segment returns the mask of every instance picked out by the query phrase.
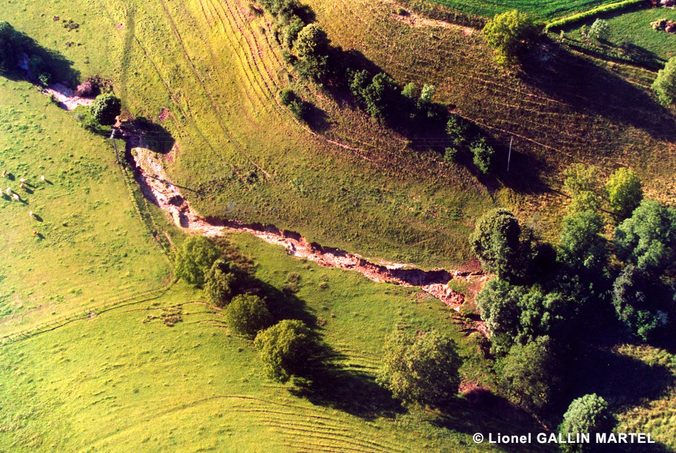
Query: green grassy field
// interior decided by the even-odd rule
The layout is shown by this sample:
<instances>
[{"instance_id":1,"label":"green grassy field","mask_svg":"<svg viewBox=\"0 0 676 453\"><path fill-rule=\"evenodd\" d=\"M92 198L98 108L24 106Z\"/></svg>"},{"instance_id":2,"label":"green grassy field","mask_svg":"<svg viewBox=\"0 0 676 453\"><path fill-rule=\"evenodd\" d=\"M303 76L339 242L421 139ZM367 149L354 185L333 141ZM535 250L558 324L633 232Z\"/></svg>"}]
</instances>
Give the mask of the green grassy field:
<instances>
[{"instance_id":1,"label":"green grassy field","mask_svg":"<svg viewBox=\"0 0 676 453\"><path fill-rule=\"evenodd\" d=\"M47 47L62 52L82 75L100 74L111 79L131 112L156 120L163 106L171 112L164 125L176 138L178 148L168 168L174 181L195 191L186 193L203 214L264 223L299 231L312 240L392 260L412 261L428 265L457 264L469 258L466 237L478 215L493 204L488 192L466 169L404 149L405 139L327 100L322 108L336 111L335 127L320 135L295 122L286 108L278 103L278 91L290 84L290 68L282 60L281 51L271 35L270 18L254 15L245 2L204 0L147 2L110 0L97 2L54 0L9 5L5 18ZM68 32L53 16L73 20L81 25L76 32ZM338 122L349 114L354 120L346 131Z\"/></svg>"},{"instance_id":2,"label":"green grassy field","mask_svg":"<svg viewBox=\"0 0 676 453\"><path fill-rule=\"evenodd\" d=\"M57 318L165 287L170 272L169 263L140 220L110 144L80 128L70 114L60 109L31 85L9 81L3 78L0 82L0 170L8 173L0 182L3 192L9 187L20 195L24 202L10 201L7 195L0 200L0 225L2 229L0 253L0 262L4 263L0 272L0 333L6 334L38 319L42 322ZM30 185L25 190L20 188L20 178L25 178ZM40 175L45 175L46 183L40 180ZM33 211L35 218L28 216Z\"/></svg>"},{"instance_id":3,"label":"green grassy field","mask_svg":"<svg viewBox=\"0 0 676 453\"><path fill-rule=\"evenodd\" d=\"M621 51L622 46L627 43L635 47L633 51L639 56L649 59L661 60L665 61L676 54L676 34L653 30L650 23L660 19L667 19L676 20L676 11L668 8L651 8L619 15L607 19L611 29L611 36L608 43L601 48L605 49ZM568 35L575 39L580 39L579 26ZM623 52L631 57L632 49ZM587 22L588 26L594 21Z\"/></svg>"},{"instance_id":4,"label":"green grassy field","mask_svg":"<svg viewBox=\"0 0 676 453\"><path fill-rule=\"evenodd\" d=\"M548 19L582 11L607 3L613 3L614 0L492 0L488 1L478 0L429 0L470 14L491 17L498 13L514 9L528 13L535 17L543 19Z\"/></svg>"}]
</instances>

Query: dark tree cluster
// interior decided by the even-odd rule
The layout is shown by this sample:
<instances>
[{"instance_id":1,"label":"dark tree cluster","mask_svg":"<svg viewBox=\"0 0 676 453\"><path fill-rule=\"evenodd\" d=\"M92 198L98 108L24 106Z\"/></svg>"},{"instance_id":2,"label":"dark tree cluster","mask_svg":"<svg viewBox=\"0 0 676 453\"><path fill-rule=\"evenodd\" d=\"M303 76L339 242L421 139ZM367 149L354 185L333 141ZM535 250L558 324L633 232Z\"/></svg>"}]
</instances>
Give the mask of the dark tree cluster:
<instances>
[{"instance_id":1,"label":"dark tree cluster","mask_svg":"<svg viewBox=\"0 0 676 453\"><path fill-rule=\"evenodd\" d=\"M644 342L665 338L676 316L676 289L674 284L676 249L676 209L651 200L642 200L640 181L628 170L618 170L608 180L605 193L600 195L593 168L577 166L568 171L564 188L572 197L569 214L563 219L559 242L555 248L538 242L530 229L521 226L516 218L505 209L492 211L479 220L470 242L484 269L496 275L477 296L477 305L490 333L491 353L496 357L496 368L506 394L514 401L530 411L541 413L552 407L559 395L564 395L562 371L573 368L577 358L574 351L584 350L591 342L617 341L633 337ZM573 402L561 427L561 432L572 432L582 426L601 426L606 422L605 403L594 395ZM606 225L599 211L601 204L606 204L621 222L617 226L612 241L605 238ZM580 200L595 199L592 204Z\"/></svg>"}]
</instances>

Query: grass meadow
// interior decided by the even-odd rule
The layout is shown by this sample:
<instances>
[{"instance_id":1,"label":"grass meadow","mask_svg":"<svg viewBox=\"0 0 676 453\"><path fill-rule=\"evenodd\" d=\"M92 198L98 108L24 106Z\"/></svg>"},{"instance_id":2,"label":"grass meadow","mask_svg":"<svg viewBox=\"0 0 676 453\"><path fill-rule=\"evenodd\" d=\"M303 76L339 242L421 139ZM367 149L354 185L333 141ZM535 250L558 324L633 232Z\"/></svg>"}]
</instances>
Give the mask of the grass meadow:
<instances>
[{"instance_id":1,"label":"grass meadow","mask_svg":"<svg viewBox=\"0 0 676 453\"><path fill-rule=\"evenodd\" d=\"M8 172L0 181L3 193L10 187L23 201L18 202L5 195L0 200L0 260L3 264L0 274L0 336L22 329L37 320L43 323L164 287L170 274L169 262L140 219L110 145L99 137L95 137L80 127L69 113L60 109L28 83L10 81L3 78L0 82L0 171ZM22 177L27 180L26 189L20 189Z\"/></svg>"},{"instance_id":2,"label":"grass meadow","mask_svg":"<svg viewBox=\"0 0 676 453\"><path fill-rule=\"evenodd\" d=\"M556 17L570 14L587 10L600 5L608 3L613 3L614 0L501 0L491 0L487 1L479 0L429 0L469 14L491 17L499 13L513 9L517 9L530 14L535 17L542 19L550 19Z\"/></svg>"},{"instance_id":3,"label":"grass meadow","mask_svg":"<svg viewBox=\"0 0 676 453\"><path fill-rule=\"evenodd\" d=\"M676 34L655 30L650 26L651 22L661 19L667 19L676 20L676 11L669 8L650 8L618 15L607 19L611 30L611 37L602 49L616 49L624 45L635 46L633 51L647 59L657 60L663 63L671 57L676 55ZM580 39L579 27L568 34L575 39ZM594 21L587 22L588 27Z\"/></svg>"}]
</instances>

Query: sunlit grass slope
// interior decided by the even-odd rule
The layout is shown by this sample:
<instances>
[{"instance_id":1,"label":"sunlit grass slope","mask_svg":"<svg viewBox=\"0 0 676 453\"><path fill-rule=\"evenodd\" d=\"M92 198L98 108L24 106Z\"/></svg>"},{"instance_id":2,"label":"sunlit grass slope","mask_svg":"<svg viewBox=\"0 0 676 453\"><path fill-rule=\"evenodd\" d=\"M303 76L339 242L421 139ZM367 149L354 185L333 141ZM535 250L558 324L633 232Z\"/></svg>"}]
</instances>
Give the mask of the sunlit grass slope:
<instances>
[{"instance_id":1,"label":"sunlit grass slope","mask_svg":"<svg viewBox=\"0 0 676 453\"><path fill-rule=\"evenodd\" d=\"M39 320L43 323L70 313L106 304L163 287L170 272L169 263L140 220L127 185L109 144L79 127L70 114L60 109L31 85L0 79L0 170L8 173L0 181L3 193L8 187L20 195L22 201L18 202L5 195L0 201L0 263L0 333L6 334ZM22 178L27 180L26 189L20 188Z\"/></svg>"}]
</instances>

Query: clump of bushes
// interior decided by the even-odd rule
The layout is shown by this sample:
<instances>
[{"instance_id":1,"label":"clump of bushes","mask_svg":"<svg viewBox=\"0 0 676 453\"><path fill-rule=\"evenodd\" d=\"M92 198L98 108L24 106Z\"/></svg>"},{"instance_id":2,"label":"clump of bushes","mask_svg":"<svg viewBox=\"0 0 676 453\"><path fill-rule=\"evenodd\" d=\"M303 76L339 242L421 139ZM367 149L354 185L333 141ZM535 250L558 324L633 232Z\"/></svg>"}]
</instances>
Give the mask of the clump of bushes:
<instances>
[{"instance_id":1,"label":"clump of bushes","mask_svg":"<svg viewBox=\"0 0 676 453\"><path fill-rule=\"evenodd\" d=\"M177 252L174 267L176 276L190 284L199 287L203 286L207 275L216 260L220 258L221 252L215 244L205 237L201 236L190 236L181 245Z\"/></svg>"},{"instance_id":2,"label":"clump of bushes","mask_svg":"<svg viewBox=\"0 0 676 453\"><path fill-rule=\"evenodd\" d=\"M312 362L319 349L319 343L316 336L305 323L299 320L287 320L281 321L269 328L259 332L255 339L254 344L260 351L260 357L264 364L268 376L280 382L286 382L294 375L302 374L307 371L308 364Z\"/></svg>"},{"instance_id":3,"label":"clump of bushes","mask_svg":"<svg viewBox=\"0 0 676 453\"><path fill-rule=\"evenodd\" d=\"M287 88L280 92L280 99L283 105L289 108L289 109L297 119L301 120L305 120L308 112L308 108L307 103L300 98L293 90Z\"/></svg>"}]
</instances>

